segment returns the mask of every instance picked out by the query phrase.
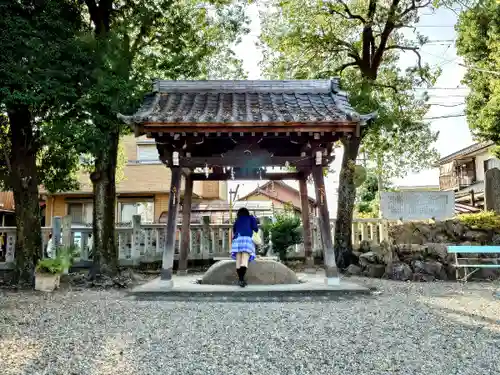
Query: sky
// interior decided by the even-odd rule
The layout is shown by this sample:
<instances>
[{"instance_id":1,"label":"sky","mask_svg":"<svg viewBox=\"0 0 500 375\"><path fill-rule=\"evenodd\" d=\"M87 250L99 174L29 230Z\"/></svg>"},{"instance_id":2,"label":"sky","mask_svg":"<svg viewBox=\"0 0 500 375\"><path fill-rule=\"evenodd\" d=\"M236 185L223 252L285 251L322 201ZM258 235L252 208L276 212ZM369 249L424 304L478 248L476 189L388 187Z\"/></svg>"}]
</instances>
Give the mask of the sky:
<instances>
[{"instance_id":1,"label":"sky","mask_svg":"<svg viewBox=\"0 0 500 375\"><path fill-rule=\"evenodd\" d=\"M442 8L434 12L426 11L421 15L417 30L432 41L437 41L424 46L421 51L423 62L432 66L441 67L442 73L434 87L448 89L433 89L428 91L431 99L428 103L438 103L442 106L432 106L426 117L437 117L464 113L464 95L468 92L461 83L466 69L459 65L463 61L456 54L455 42L456 36L454 26L457 21L456 15L450 10ZM430 121L432 129L439 132L439 136L435 146L442 157L467 146L473 142L465 117L454 117L450 118L436 119ZM260 25L257 5L250 5L248 13L251 20L250 33L244 37L241 43L235 47L235 52L242 60L249 79L263 79L258 65L262 56L256 45L260 31ZM332 217L335 217L337 203L336 198L336 190L338 183L338 173L342 156L342 149L336 149L336 158L332 166L337 173L330 174L326 180L326 185L328 204ZM438 170L434 169L416 173L410 173L405 178L392 181L396 185L408 186L423 185L438 185ZM263 185L266 181L250 182L229 181L229 189L233 189L239 184L239 197L243 196L259 186ZM404 52L401 57L401 66L404 68L415 63L417 57L411 52ZM309 195L314 197L313 187L309 185ZM285 181L294 187L298 187L297 182ZM448 107L459 103L459 106Z\"/></svg>"}]
</instances>

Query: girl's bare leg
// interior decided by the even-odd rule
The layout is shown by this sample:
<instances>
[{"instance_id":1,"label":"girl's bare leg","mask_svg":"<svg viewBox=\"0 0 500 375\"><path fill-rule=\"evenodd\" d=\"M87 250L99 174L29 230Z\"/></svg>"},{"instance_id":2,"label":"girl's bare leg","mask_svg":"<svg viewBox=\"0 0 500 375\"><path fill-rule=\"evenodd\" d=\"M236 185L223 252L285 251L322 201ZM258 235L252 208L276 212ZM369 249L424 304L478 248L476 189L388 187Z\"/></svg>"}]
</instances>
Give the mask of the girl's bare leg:
<instances>
[{"instance_id":1,"label":"girl's bare leg","mask_svg":"<svg viewBox=\"0 0 500 375\"><path fill-rule=\"evenodd\" d=\"M237 253L236 256L236 269L239 269L241 267L242 257L243 253Z\"/></svg>"},{"instance_id":2,"label":"girl's bare leg","mask_svg":"<svg viewBox=\"0 0 500 375\"><path fill-rule=\"evenodd\" d=\"M250 254L246 253L240 253L237 255L241 255L240 262L240 267L248 267L249 259Z\"/></svg>"}]
</instances>

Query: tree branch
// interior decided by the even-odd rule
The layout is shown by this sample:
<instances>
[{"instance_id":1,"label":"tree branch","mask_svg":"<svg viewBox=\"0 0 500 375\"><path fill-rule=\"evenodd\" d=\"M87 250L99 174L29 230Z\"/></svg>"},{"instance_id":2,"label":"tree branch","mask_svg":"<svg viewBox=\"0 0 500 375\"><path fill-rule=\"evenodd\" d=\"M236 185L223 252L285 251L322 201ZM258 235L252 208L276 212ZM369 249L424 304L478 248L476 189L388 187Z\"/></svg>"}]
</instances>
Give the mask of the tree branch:
<instances>
[{"instance_id":1,"label":"tree branch","mask_svg":"<svg viewBox=\"0 0 500 375\"><path fill-rule=\"evenodd\" d=\"M411 51L415 53L418 59L418 67L419 69L423 69L422 66L422 59L421 55L419 51L419 47L404 46L396 45L390 45L392 46L388 46L384 49L387 51L387 50L396 49L406 51Z\"/></svg>"},{"instance_id":2,"label":"tree branch","mask_svg":"<svg viewBox=\"0 0 500 375\"><path fill-rule=\"evenodd\" d=\"M336 14L346 19L354 19L358 20L364 24L366 21L363 17L357 14L353 14L347 4L342 0L337 0L338 4L339 3L343 6L344 12L344 13L338 11L334 8L333 7L334 4L328 4L330 14Z\"/></svg>"},{"instance_id":3,"label":"tree branch","mask_svg":"<svg viewBox=\"0 0 500 375\"><path fill-rule=\"evenodd\" d=\"M377 76L377 72L382 60L385 49L391 33L395 27L395 17L396 13L400 0L392 0L392 2L388 13L387 20L380 38L380 42L378 47L372 59L370 69L371 71L369 77L373 80L375 80Z\"/></svg>"},{"instance_id":4,"label":"tree branch","mask_svg":"<svg viewBox=\"0 0 500 375\"><path fill-rule=\"evenodd\" d=\"M355 61L353 62L346 63L340 66L339 68L335 69L336 74L342 75L341 74L347 67L352 66L359 66L358 62Z\"/></svg>"},{"instance_id":5,"label":"tree branch","mask_svg":"<svg viewBox=\"0 0 500 375\"><path fill-rule=\"evenodd\" d=\"M371 65L371 61L373 57L375 51L373 31L374 17L376 12L377 6L376 0L370 0L368 7L367 21L364 25L362 33L362 58L365 71L368 71Z\"/></svg>"},{"instance_id":6,"label":"tree branch","mask_svg":"<svg viewBox=\"0 0 500 375\"><path fill-rule=\"evenodd\" d=\"M408 15L410 12L425 8L432 4L433 1L432 0L428 0L423 4L418 4L417 6L417 0L412 0L412 4L407 9L403 10L399 17L401 19Z\"/></svg>"}]
</instances>

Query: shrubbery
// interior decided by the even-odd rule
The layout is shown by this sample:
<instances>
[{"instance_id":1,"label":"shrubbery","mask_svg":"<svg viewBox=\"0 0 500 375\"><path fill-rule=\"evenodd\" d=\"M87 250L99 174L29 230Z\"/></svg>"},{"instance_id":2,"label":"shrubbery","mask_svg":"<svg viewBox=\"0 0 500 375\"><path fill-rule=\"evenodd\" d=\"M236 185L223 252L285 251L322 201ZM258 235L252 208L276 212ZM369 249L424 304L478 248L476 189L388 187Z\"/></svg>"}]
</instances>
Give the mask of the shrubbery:
<instances>
[{"instance_id":1,"label":"shrubbery","mask_svg":"<svg viewBox=\"0 0 500 375\"><path fill-rule=\"evenodd\" d=\"M294 245L301 243L302 239L301 221L299 217L292 213L285 212L287 213L277 214L275 222L271 224L269 229L273 246L273 250L277 252L282 261L286 260L286 256L289 248Z\"/></svg>"},{"instance_id":2,"label":"shrubbery","mask_svg":"<svg viewBox=\"0 0 500 375\"><path fill-rule=\"evenodd\" d=\"M499 215L492 211L485 211L477 213L465 214L457 216L458 220L463 224L472 229L489 230L496 230L500 231L500 215Z\"/></svg>"}]
</instances>

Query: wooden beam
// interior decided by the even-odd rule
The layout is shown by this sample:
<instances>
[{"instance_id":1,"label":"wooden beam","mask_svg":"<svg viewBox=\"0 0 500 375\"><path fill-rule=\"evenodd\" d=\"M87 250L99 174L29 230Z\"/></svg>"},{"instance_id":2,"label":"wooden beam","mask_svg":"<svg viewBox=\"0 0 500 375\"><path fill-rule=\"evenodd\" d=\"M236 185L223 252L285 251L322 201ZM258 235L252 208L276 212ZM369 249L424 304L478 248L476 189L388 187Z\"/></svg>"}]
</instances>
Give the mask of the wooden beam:
<instances>
[{"instance_id":1,"label":"wooden beam","mask_svg":"<svg viewBox=\"0 0 500 375\"><path fill-rule=\"evenodd\" d=\"M186 177L185 182L184 197L182 215L181 242L180 249L178 270L178 274L187 274L187 267L188 257L190 249L190 228L191 210L193 190L193 174Z\"/></svg>"},{"instance_id":2,"label":"wooden beam","mask_svg":"<svg viewBox=\"0 0 500 375\"><path fill-rule=\"evenodd\" d=\"M314 259L312 253L312 243L310 223L310 203L307 190L307 183L305 178L301 178L299 181L299 187L301 203L301 210L303 233L303 241L305 253L306 260L306 264L311 267L314 266Z\"/></svg>"},{"instance_id":3,"label":"wooden beam","mask_svg":"<svg viewBox=\"0 0 500 375\"><path fill-rule=\"evenodd\" d=\"M303 157L297 156L283 156L261 157L252 158L252 154L244 156L227 158L219 156L201 157L180 157L180 164L182 167L193 168L202 168L206 166L210 167L219 166L231 167L248 168L283 166L289 165L299 168L310 168L313 163L313 156L307 156ZM330 163L330 158L326 157L322 159L325 166Z\"/></svg>"},{"instance_id":4,"label":"wooden beam","mask_svg":"<svg viewBox=\"0 0 500 375\"><path fill-rule=\"evenodd\" d=\"M245 175L235 172L234 176L234 180L254 180L258 179L267 180L297 180L302 176L300 172L293 172L267 173L263 172L260 177L257 173L252 173L248 175ZM198 181L224 181L232 179L231 172L227 172L225 173L211 173L207 176L203 173L193 173L192 176L193 180Z\"/></svg>"},{"instance_id":5,"label":"wooden beam","mask_svg":"<svg viewBox=\"0 0 500 375\"><path fill-rule=\"evenodd\" d=\"M181 168L177 167L171 167L171 184L168 209L165 246L163 250L161 280L171 282L175 249L176 223L179 204L179 195L181 183Z\"/></svg>"},{"instance_id":6,"label":"wooden beam","mask_svg":"<svg viewBox=\"0 0 500 375\"><path fill-rule=\"evenodd\" d=\"M320 227L323 245L325 274L326 276L326 281L328 285L337 285L339 282L339 276L336 264L331 230L330 229L330 221L326 195L323 171L322 166L315 165L312 169L312 173L315 184L316 192L316 198L318 206Z\"/></svg>"}]
</instances>

